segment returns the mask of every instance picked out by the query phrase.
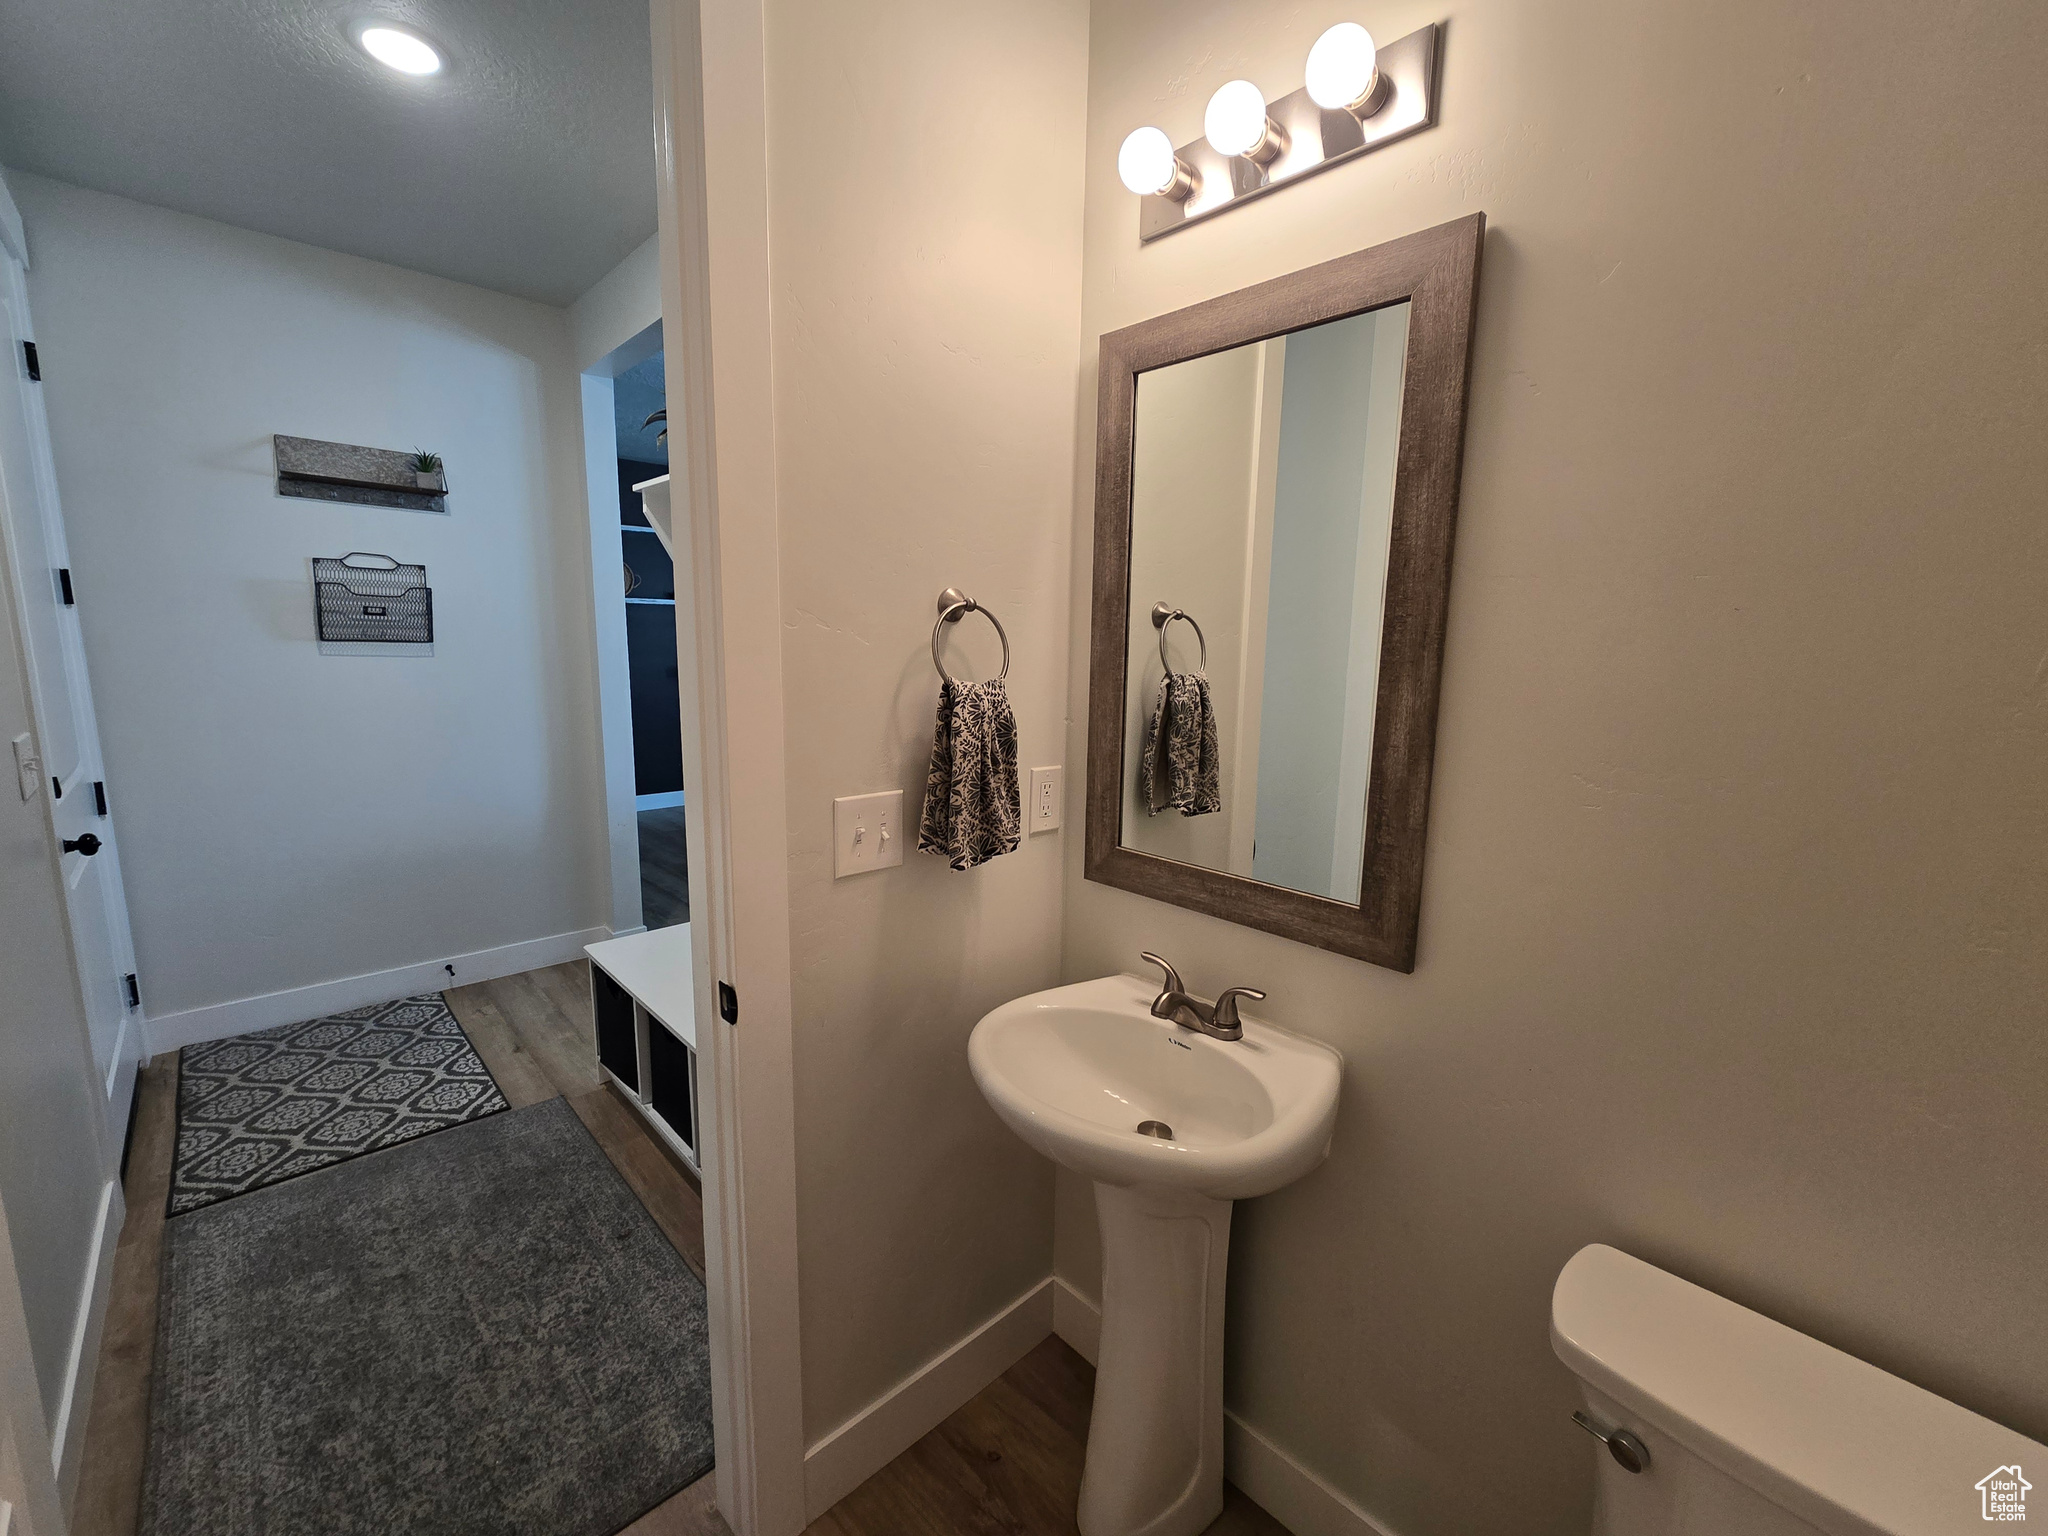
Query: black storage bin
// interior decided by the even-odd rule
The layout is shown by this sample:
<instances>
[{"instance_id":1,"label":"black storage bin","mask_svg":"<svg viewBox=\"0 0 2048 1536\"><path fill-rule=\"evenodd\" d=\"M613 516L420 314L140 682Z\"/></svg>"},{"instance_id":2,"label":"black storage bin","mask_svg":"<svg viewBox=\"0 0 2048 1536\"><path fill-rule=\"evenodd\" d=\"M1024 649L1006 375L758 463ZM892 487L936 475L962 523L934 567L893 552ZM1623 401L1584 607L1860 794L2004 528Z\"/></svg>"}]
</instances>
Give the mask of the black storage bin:
<instances>
[{"instance_id":1,"label":"black storage bin","mask_svg":"<svg viewBox=\"0 0 2048 1536\"><path fill-rule=\"evenodd\" d=\"M636 1092L639 1088L639 1076L634 1002L630 995L600 967L592 963L591 968L598 1060L621 1081Z\"/></svg>"},{"instance_id":2,"label":"black storage bin","mask_svg":"<svg viewBox=\"0 0 2048 1536\"><path fill-rule=\"evenodd\" d=\"M649 1018L649 1097L651 1107L694 1154L696 1150L694 1097L690 1080L690 1053L688 1047L657 1020Z\"/></svg>"}]
</instances>

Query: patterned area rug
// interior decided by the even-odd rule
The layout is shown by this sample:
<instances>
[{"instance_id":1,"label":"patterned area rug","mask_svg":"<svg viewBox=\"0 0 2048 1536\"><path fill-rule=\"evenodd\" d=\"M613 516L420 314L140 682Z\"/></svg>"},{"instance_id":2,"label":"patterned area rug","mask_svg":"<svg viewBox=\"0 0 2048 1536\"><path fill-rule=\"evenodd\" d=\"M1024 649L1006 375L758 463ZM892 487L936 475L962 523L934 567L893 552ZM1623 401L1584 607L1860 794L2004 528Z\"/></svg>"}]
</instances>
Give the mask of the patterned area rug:
<instances>
[{"instance_id":1,"label":"patterned area rug","mask_svg":"<svg viewBox=\"0 0 2048 1536\"><path fill-rule=\"evenodd\" d=\"M554 1097L209 1207L166 1223L140 1536L611 1536L710 1468L713 1443L705 1290L564 1099Z\"/></svg>"},{"instance_id":2,"label":"patterned area rug","mask_svg":"<svg viewBox=\"0 0 2048 1536\"><path fill-rule=\"evenodd\" d=\"M177 1145L167 1213L173 1216L504 1109L508 1104L440 995L425 994L191 1047L181 1052Z\"/></svg>"}]
</instances>

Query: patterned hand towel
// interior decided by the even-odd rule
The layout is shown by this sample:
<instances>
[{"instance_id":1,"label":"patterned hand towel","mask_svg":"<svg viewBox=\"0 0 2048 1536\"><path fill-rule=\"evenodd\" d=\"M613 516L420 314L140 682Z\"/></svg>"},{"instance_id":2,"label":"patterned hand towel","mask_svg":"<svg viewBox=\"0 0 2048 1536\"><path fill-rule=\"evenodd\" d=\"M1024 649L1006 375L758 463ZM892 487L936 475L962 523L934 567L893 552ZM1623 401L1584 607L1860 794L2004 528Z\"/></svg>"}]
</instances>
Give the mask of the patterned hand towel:
<instances>
[{"instance_id":1,"label":"patterned hand towel","mask_svg":"<svg viewBox=\"0 0 2048 1536\"><path fill-rule=\"evenodd\" d=\"M1021 815L1016 723L1001 678L971 683L942 682L927 789L922 807L918 849L948 858L954 870L966 870L1015 850L1020 843Z\"/></svg>"},{"instance_id":2,"label":"patterned hand towel","mask_svg":"<svg viewBox=\"0 0 2048 1536\"><path fill-rule=\"evenodd\" d=\"M1187 818L1221 811L1218 735L1215 714L1206 677L1196 673L1170 673L1162 680L1152 718L1143 743L1140 771L1149 815L1176 808Z\"/></svg>"}]
</instances>

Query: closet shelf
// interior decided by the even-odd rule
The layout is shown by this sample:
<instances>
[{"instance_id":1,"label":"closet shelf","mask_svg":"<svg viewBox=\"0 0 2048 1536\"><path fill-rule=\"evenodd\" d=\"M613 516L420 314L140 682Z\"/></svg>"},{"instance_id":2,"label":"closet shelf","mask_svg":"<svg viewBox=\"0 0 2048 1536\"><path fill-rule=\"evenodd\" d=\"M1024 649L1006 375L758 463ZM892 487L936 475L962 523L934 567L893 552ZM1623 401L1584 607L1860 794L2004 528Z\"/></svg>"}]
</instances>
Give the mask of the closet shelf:
<instances>
[{"instance_id":1,"label":"closet shelf","mask_svg":"<svg viewBox=\"0 0 2048 1536\"><path fill-rule=\"evenodd\" d=\"M650 524L673 557L675 547L672 528L671 505L671 483L669 475L664 475L633 485L632 489L641 494L644 508Z\"/></svg>"}]
</instances>

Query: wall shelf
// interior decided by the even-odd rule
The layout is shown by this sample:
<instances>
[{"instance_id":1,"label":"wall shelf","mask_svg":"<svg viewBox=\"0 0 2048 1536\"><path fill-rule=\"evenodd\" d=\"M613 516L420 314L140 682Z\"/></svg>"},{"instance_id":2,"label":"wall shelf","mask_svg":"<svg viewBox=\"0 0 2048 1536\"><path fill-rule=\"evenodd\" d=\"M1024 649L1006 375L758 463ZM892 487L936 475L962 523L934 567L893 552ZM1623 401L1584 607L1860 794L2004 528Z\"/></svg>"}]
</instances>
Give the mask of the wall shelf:
<instances>
[{"instance_id":1,"label":"wall shelf","mask_svg":"<svg viewBox=\"0 0 2048 1536\"><path fill-rule=\"evenodd\" d=\"M422 485L411 453L321 441L279 434L272 436L277 490L279 496L447 514L445 472L433 478L439 483Z\"/></svg>"}]
</instances>

